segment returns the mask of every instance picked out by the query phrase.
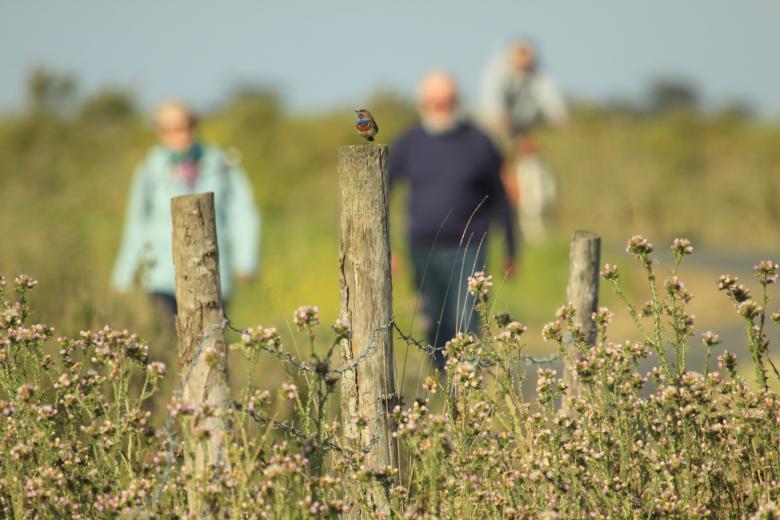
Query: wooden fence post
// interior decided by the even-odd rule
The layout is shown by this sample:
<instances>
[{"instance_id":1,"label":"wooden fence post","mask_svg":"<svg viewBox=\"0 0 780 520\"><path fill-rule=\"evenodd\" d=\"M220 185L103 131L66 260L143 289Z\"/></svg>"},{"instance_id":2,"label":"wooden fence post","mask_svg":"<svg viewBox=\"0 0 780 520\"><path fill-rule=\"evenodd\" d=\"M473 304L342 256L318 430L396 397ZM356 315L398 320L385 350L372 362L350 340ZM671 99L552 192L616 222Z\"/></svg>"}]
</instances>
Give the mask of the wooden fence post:
<instances>
[{"instance_id":1,"label":"wooden fence post","mask_svg":"<svg viewBox=\"0 0 780 520\"><path fill-rule=\"evenodd\" d=\"M390 268L389 223L388 146L369 144L341 147L338 151L340 217L339 222L340 318L350 324L352 336L341 343L345 366L354 366L354 370L344 372L341 379L341 406L344 440L351 447L365 452L364 465L372 469L398 468L397 446L392 436L393 428L388 413L396 402L392 337L392 285ZM388 510L385 496L374 496L373 501L377 509ZM360 430L354 420L359 417L367 418L368 426Z\"/></svg>"},{"instance_id":2,"label":"wooden fence post","mask_svg":"<svg viewBox=\"0 0 780 520\"><path fill-rule=\"evenodd\" d=\"M218 247L215 222L214 197L212 192L172 198L171 205L173 228L173 257L176 274L176 298L178 309L176 320L179 360L182 382L182 399L185 404L198 407L207 403L216 410L216 415L188 423L190 431L185 436L191 440L185 448L185 463L196 479L205 477L210 466L220 466L228 462L222 457L228 427L224 415L229 403L229 390L227 382L226 345L224 334L224 316L220 291ZM188 489L189 508L194 517L201 517L203 505L195 485ZM208 430L207 441L197 441L198 431Z\"/></svg>"},{"instance_id":3,"label":"wooden fence post","mask_svg":"<svg viewBox=\"0 0 780 520\"><path fill-rule=\"evenodd\" d=\"M567 287L567 301L573 305L576 313L574 320L576 325L580 326L585 334L586 341L590 345L595 344L596 334L596 329L592 314L598 310L600 251L601 240L599 236L593 233L584 231L575 231L572 237L570 246L569 275ZM580 396L581 389L576 379L572 377L571 370L575 367L569 366L568 360L564 357L564 380L569 386L569 396ZM565 338L567 354L576 360L576 353L570 351L572 347L572 337ZM567 409L566 399L561 408Z\"/></svg>"}]
</instances>

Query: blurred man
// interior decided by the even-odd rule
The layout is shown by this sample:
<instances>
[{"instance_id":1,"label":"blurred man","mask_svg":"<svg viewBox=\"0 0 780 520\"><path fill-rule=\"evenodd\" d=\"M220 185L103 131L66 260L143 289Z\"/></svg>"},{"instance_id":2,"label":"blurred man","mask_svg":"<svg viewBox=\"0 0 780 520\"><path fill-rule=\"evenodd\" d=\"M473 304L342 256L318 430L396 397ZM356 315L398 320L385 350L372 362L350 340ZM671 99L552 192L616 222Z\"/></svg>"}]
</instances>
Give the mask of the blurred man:
<instances>
[{"instance_id":1,"label":"blurred man","mask_svg":"<svg viewBox=\"0 0 780 520\"><path fill-rule=\"evenodd\" d=\"M507 144L512 157L505 171L505 183L511 201L519 208L521 228L525 239L532 241L543 238L545 234L543 215L555 198L555 182L541 162L535 132L543 123L558 127L565 125L568 116L564 100L555 84L540 71L538 53L528 41L519 40L502 50L497 59L489 65L483 79L481 98L481 113L489 127L498 133L500 139Z\"/></svg>"},{"instance_id":2,"label":"blurred man","mask_svg":"<svg viewBox=\"0 0 780 520\"><path fill-rule=\"evenodd\" d=\"M421 295L426 323L428 342L438 349L433 362L441 372L444 366L443 345L459 331L478 330L478 317L473 315L473 300L467 297L467 276L484 269L488 234L491 217L498 217L505 228L507 251L506 269L511 273L515 267L516 246L512 216L500 178L501 156L485 134L459 117L457 88L454 80L449 74L437 72L424 77L419 92L419 111L421 122L406 132L391 149L389 167L391 185L402 179L409 182L408 221L411 259L417 287Z\"/></svg>"},{"instance_id":3,"label":"blurred man","mask_svg":"<svg viewBox=\"0 0 780 520\"><path fill-rule=\"evenodd\" d=\"M172 256L172 225L170 211L170 199L179 195L202 192L214 192L220 264L221 287L223 300L231 294L232 275L237 275L240 280L250 280L256 273L258 262L259 228L259 214L256 208L251 187L241 167L217 148L203 145L197 137L197 120L191 111L180 103L170 102L159 107L155 114L155 128L159 142L140 164L134 175L127 208L124 234L113 274L113 286L122 292L130 288L139 270L141 283L151 295L160 309L171 317L176 314L175 285L175 274Z\"/></svg>"}]
</instances>

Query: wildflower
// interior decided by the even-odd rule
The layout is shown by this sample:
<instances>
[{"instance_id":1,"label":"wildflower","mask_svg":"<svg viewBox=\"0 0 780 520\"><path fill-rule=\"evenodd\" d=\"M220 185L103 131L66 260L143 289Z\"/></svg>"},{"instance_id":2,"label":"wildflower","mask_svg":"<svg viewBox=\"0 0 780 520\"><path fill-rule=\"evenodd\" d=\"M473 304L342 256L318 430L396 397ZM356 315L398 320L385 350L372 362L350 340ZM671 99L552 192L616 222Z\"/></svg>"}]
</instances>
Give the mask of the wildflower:
<instances>
[{"instance_id":1,"label":"wildflower","mask_svg":"<svg viewBox=\"0 0 780 520\"><path fill-rule=\"evenodd\" d=\"M504 326L503 329L494 339L502 341L510 341L519 339L527 330L527 326L524 325L519 322L515 321L511 321Z\"/></svg>"},{"instance_id":2,"label":"wildflower","mask_svg":"<svg viewBox=\"0 0 780 520\"><path fill-rule=\"evenodd\" d=\"M665 285L668 294L674 298L677 298L683 302L688 303L692 299L692 295L688 292L683 283L676 275L670 280L666 280Z\"/></svg>"},{"instance_id":3,"label":"wildflower","mask_svg":"<svg viewBox=\"0 0 780 520\"><path fill-rule=\"evenodd\" d=\"M554 321L547 324L543 327L542 334L544 341L548 341L552 340L558 342L562 342L562 333L561 324L559 320Z\"/></svg>"},{"instance_id":4,"label":"wildflower","mask_svg":"<svg viewBox=\"0 0 780 520\"><path fill-rule=\"evenodd\" d=\"M597 312L592 313L592 318L595 323L598 327L604 327L609 324L614 317L614 313L612 313L609 309L605 307L601 307Z\"/></svg>"},{"instance_id":5,"label":"wildflower","mask_svg":"<svg viewBox=\"0 0 780 520\"><path fill-rule=\"evenodd\" d=\"M717 345L721 342L718 334L716 334L711 331L706 331L702 336L702 341L706 347L710 348Z\"/></svg>"},{"instance_id":6,"label":"wildflower","mask_svg":"<svg viewBox=\"0 0 780 520\"><path fill-rule=\"evenodd\" d=\"M16 412L16 408L11 401L0 400L0 416L7 417Z\"/></svg>"},{"instance_id":7,"label":"wildflower","mask_svg":"<svg viewBox=\"0 0 780 520\"><path fill-rule=\"evenodd\" d=\"M762 504L756 512L755 514L750 517L750 520L776 520L780 519L780 506L774 501L770 500Z\"/></svg>"},{"instance_id":8,"label":"wildflower","mask_svg":"<svg viewBox=\"0 0 780 520\"><path fill-rule=\"evenodd\" d=\"M751 321L761 314L763 311L762 307L752 300L747 300L739 304L737 308L738 313L745 318Z\"/></svg>"},{"instance_id":9,"label":"wildflower","mask_svg":"<svg viewBox=\"0 0 780 520\"><path fill-rule=\"evenodd\" d=\"M556 312L556 317L560 320L567 321L567 322L571 321L575 317L576 311L572 303L570 302L558 308Z\"/></svg>"},{"instance_id":10,"label":"wildflower","mask_svg":"<svg viewBox=\"0 0 780 520\"><path fill-rule=\"evenodd\" d=\"M294 312L293 319L295 324L299 330L311 330L312 327L319 324L318 314L319 310L317 306L301 306Z\"/></svg>"},{"instance_id":11,"label":"wildflower","mask_svg":"<svg viewBox=\"0 0 780 520\"><path fill-rule=\"evenodd\" d=\"M734 286L738 283L738 278L730 275L731 274L724 274L719 277L717 284L718 290L728 290Z\"/></svg>"},{"instance_id":12,"label":"wildflower","mask_svg":"<svg viewBox=\"0 0 780 520\"><path fill-rule=\"evenodd\" d=\"M363 429L367 427L369 423L368 417L364 414L359 414L350 421L359 429Z\"/></svg>"},{"instance_id":13,"label":"wildflower","mask_svg":"<svg viewBox=\"0 0 780 520\"><path fill-rule=\"evenodd\" d=\"M151 362L147 367L147 369L152 376L157 377L163 377L166 373L166 365L161 362Z\"/></svg>"},{"instance_id":14,"label":"wildflower","mask_svg":"<svg viewBox=\"0 0 780 520\"><path fill-rule=\"evenodd\" d=\"M241 336L241 343L244 347L257 348L268 351L277 351L281 349L281 338L275 327L265 328L261 326L253 328L249 328L244 331Z\"/></svg>"},{"instance_id":15,"label":"wildflower","mask_svg":"<svg viewBox=\"0 0 780 520\"><path fill-rule=\"evenodd\" d=\"M29 276L25 274L21 274L15 278L15 282L18 287L26 289L31 289L36 286L38 282Z\"/></svg>"},{"instance_id":16,"label":"wildflower","mask_svg":"<svg viewBox=\"0 0 780 520\"><path fill-rule=\"evenodd\" d=\"M57 411L54 407L48 404L40 406L36 408L36 412L37 416L39 422L44 420L49 419L56 415Z\"/></svg>"},{"instance_id":17,"label":"wildflower","mask_svg":"<svg viewBox=\"0 0 780 520\"><path fill-rule=\"evenodd\" d=\"M423 386L427 391L433 394L437 392L439 385L438 381L432 377L428 376L424 381Z\"/></svg>"},{"instance_id":18,"label":"wildflower","mask_svg":"<svg viewBox=\"0 0 780 520\"><path fill-rule=\"evenodd\" d=\"M487 275L482 271L478 271L468 278L468 292L476 297L478 301L485 301L488 297L490 288L493 284L492 279L492 275Z\"/></svg>"},{"instance_id":19,"label":"wildflower","mask_svg":"<svg viewBox=\"0 0 780 520\"><path fill-rule=\"evenodd\" d=\"M780 312L773 312L771 316L772 321L773 321L776 323L780 324Z\"/></svg>"},{"instance_id":20,"label":"wildflower","mask_svg":"<svg viewBox=\"0 0 780 520\"><path fill-rule=\"evenodd\" d=\"M72 382L67 372L63 372L60 376L57 381L54 385L55 388L66 388L71 386Z\"/></svg>"},{"instance_id":21,"label":"wildflower","mask_svg":"<svg viewBox=\"0 0 780 520\"><path fill-rule=\"evenodd\" d=\"M288 399L293 400L297 398L298 394L298 389L295 384L287 383L282 383L282 390L286 395Z\"/></svg>"},{"instance_id":22,"label":"wildflower","mask_svg":"<svg viewBox=\"0 0 780 520\"><path fill-rule=\"evenodd\" d=\"M736 355L728 351L724 351L722 355L718 357L718 366L722 369L727 369L733 376L735 373L737 362Z\"/></svg>"},{"instance_id":23,"label":"wildflower","mask_svg":"<svg viewBox=\"0 0 780 520\"><path fill-rule=\"evenodd\" d=\"M626 248L626 252L630 253L639 258L647 255L653 252L653 245L645 238L639 235L636 235L628 241Z\"/></svg>"},{"instance_id":24,"label":"wildflower","mask_svg":"<svg viewBox=\"0 0 780 520\"><path fill-rule=\"evenodd\" d=\"M193 414L195 410L193 406L177 397L173 397L168 405L169 414L172 418L176 418L179 415L189 415Z\"/></svg>"},{"instance_id":25,"label":"wildflower","mask_svg":"<svg viewBox=\"0 0 780 520\"><path fill-rule=\"evenodd\" d=\"M348 322L339 318L338 318L331 328L336 334L338 339L349 339L351 336L351 330Z\"/></svg>"},{"instance_id":26,"label":"wildflower","mask_svg":"<svg viewBox=\"0 0 780 520\"><path fill-rule=\"evenodd\" d=\"M769 260L765 260L754 266L755 274L762 285L767 285L777 282L779 265Z\"/></svg>"},{"instance_id":27,"label":"wildflower","mask_svg":"<svg viewBox=\"0 0 780 520\"><path fill-rule=\"evenodd\" d=\"M671 249L675 254L677 256L689 255L693 253L694 249L691 244L690 240L683 238L675 238L672 244Z\"/></svg>"},{"instance_id":28,"label":"wildflower","mask_svg":"<svg viewBox=\"0 0 780 520\"><path fill-rule=\"evenodd\" d=\"M606 263L603 268L600 272L600 276L606 280L618 280L619 276L618 266Z\"/></svg>"},{"instance_id":29,"label":"wildflower","mask_svg":"<svg viewBox=\"0 0 780 520\"><path fill-rule=\"evenodd\" d=\"M17 389L17 401L22 402L26 402L38 391L38 387L34 385L30 384L24 384Z\"/></svg>"},{"instance_id":30,"label":"wildflower","mask_svg":"<svg viewBox=\"0 0 780 520\"><path fill-rule=\"evenodd\" d=\"M683 312L679 312L674 315L677 321L675 325L675 329L679 332L684 335L689 336L693 335L695 316L687 314Z\"/></svg>"},{"instance_id":31,"label":"wildflower","mask_svg":"<svg viewBox=\"0 0 780 520\"><path fill-rule=\"evenodd\" d=\"M466 388L479 388L482 382L482 378L478 373L478 367L476 363L469 361L462 361L455 363L452 378L453 384L461 384Z\"/></svg>"},{"instance_id":32,"label":"wildflower","mask_svg":"<svg viewBox=\"0 0 780 520\"><path fill-rule=\"evenodd\" d=\"M545 393L552 387L556 380L556 371L552 369L543 369L541 368L537 370L537 383L536 388L537 394L541 396L541 395Z\"/></svg>"},{"instance_id":33,"label":"wildflower","mask_svg":"<svg viewBox=\"0 0 780 520\"><path fill-rule=\"evenodd\" d=\"M266 390L255 390L253 394L247 399L246 409L250 412L255 412L259 409L266 406L270 401L270 393Z\"/></svg>"},{"instance_id":34,"label":"wildflower","mask_svg":"<svg viewBox=\"0 0 780 520\"><path fill-rule=\"evenodd\" d=\"M444 352L447 357L456 358L465 355L477 355L480 350L480 345L477 338L471 333L466 333L458 332L455 337L445 343Z\"/></svg>"}]
</instances>

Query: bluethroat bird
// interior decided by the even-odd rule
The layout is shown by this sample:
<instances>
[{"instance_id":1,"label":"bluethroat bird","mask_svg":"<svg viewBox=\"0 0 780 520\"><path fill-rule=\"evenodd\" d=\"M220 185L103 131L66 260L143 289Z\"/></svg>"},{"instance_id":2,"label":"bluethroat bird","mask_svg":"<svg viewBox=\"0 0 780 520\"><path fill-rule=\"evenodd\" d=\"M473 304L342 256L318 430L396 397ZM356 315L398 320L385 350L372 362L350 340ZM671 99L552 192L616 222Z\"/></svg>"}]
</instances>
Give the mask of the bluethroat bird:
<instances>
[{"instance_id":1,"label":"bluethroat bird","mask_svg":"<svg viewBox=\"0 0 780 520\"><path fill-rule=\"evenodd\" d=\"M372 115L367 109L360 109L355 111L357 115L356 126L357 133L368 141L373 141L375 135L379 132L379 128Z\"/></svg>"}]
</instances>

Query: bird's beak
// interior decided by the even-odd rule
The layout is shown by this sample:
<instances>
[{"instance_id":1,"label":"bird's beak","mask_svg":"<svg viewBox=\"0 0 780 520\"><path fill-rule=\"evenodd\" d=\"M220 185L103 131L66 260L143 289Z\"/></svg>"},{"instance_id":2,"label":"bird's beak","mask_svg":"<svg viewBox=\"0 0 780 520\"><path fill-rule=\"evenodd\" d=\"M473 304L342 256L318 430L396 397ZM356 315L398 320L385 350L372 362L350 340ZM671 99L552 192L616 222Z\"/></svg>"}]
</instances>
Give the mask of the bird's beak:
<instances>
[{"instance_id":1,"label":"bird's beak","mask_svg":"<svg viewBox=\"0 0 780 520\"><path fill-rule=\"evenodd\" d=\"M361 112L359 110L355 110L354 112L359 114Z\"/></svg>"}]
</instances>

